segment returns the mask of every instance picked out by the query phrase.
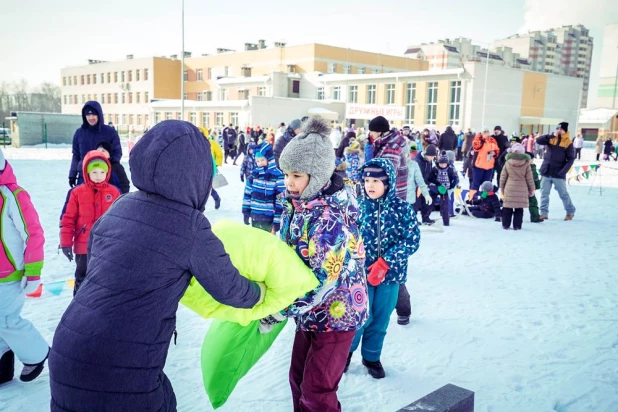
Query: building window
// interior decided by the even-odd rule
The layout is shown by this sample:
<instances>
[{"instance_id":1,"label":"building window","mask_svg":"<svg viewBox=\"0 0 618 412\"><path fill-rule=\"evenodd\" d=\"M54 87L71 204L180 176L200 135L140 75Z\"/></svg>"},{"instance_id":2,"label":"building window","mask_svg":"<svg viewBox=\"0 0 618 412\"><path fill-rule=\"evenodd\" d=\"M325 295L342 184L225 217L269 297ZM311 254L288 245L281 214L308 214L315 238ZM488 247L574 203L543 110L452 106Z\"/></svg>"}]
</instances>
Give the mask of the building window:
<instances>
[{"instance_id":1,"label":"building window","mask_svg":"<svg viewBox=\"0 0 618 412\"><path fill-rule=\"evenodd\" d=\"M182 118L181 112L176 112L175 115L175 119L178 120L185 120L183 119Z\"/></svg>"},{"instance_id":2,"label":"building window","mask_svg":"<svg viewBox=\"0 0 618 412\"><path fill-rule=\"evenodd\" d=\"M203 80L202 76L203 78L203 73L202 69L197 69L196 73L197 81L201 81Z\"/></svg>"},{"instance_id":3,"label":"building window","mask_svg":"<svg viewBox=\"0 0 618 412\"><path fill-rule=\"evenodd\" d=\"M68 79L68 85L71 86L72 80L71 76L70 76L66 79Z\"/></svg>"},{"instance_id":4,"label":"building window","mask_svg":"<svg viewBox=\"0 0 618 412\"><path fill-rule=\"evenodd\" d=\"M258 87L258 96L266 96L266 87Z\"/></svg>"},{"instance_id":5,"label":"building window","mask_svg":"<svg viewBox=\"0 0 618 412\"><path fill-rule=\"evenodd\" d=\"M144 79L146 82L149 78L149 71L148 69L144 69Z\"/></svg>"},{"instance_id":6,"label":"building window","mask_svg":"<svg viewBox=\"0 0 618 412\"><path fill-rule=\"evenodd\" d=\"M140 71L141 70L137 69L135 70L136 80L136 81L140 81Z\"/></svg>"},{"instance_id":7,"label":"building window","mask_svg":"<svg viewBox=\"0 0 618 412\"><path fill-rule=\"evenodd\" d=\"M196 125L196 122L197 116L195 112L190 112L189 118L189 122L195 125Z\"/></svg>"},{"instance_id":8,"label":"building window","mask_svg":"<svg viewBox=\"0 0 618 412\"><path fill-rule=\"evenodd\" d=\"M328 63L327 69L327 73L337 73L337 63Z\"/></svg>"},{"instance_id":9,"label":"building window","mask_svg":"<svg viewBox=\"0 0 618 412\"><path fill-rule=\"evenodd\" d=\"M139 114L137 115L136 116L137 120L137 124L139 125L143 124L142 123L141 115ZM137 71L136 72L137 74Z\"/></svg>"},{"instance_id":10,"label":"building window","mask_svg":"<svg viewBox=\"0 0 618 412\"><path fill-rule=\"evenodd\" d=\"M183 73L183 81L187 82L188 80L188 72L186 69Z\"/></svg>"},{"instance_id":11,"label":"building window","mask_svg":"<svg viewBox=\"0 0 618 412\"><path fill-rule=\"evenodd\" d=\"M172 113L170 112L165 112L165 120L172 120Z\"/></svg>"},{"instance_id":12,"label":"building window","mask_svg":"<svg viewBox=\"0 0 618 412\"><path fill-rule=\"evenodd\" d=\"M332 99L337 101L341 100L341 87L339 86L335 86L337 87L333 87Z\"/></svg>"},{"instance_id":13,"label":"building window","mask_svg":"<svg viewBox=\"0 0 618 412\"><path fill-rule=\"evenodd\" d=\"M124 83L125 81L125 71L122 71L121 74L121 83Z\"/></svg>"},{"instance_id":14,"label":"building window","mask_svg":"<svg viewBox=\"0 0 618 412\"><path fill-rule=\"evenodd\" d=\"M86 84L90 84L91 82L91 77L90 75L86 75Z\"/></svg>"},{"instance_id":15,"label":"building window","mask_svg":"<svg viewBox=\"0 0 618 412\"><path fill-rule=\"evenodd\" d=\"M160 118L160 112L155 112L154 115L154 120L155 124L157 124L161 121Z\"/></svg>"},{"instance_id":16,"label":"building window","mask_svg":"<svg viewBox=\"0 0 618 412\"><path fill-rule=\"evenodd\" d=\"M427 106L427 119L426 123L429 124L434 125L436 124L437 104L438 82L428 82Z\"/></svg>"},{"instance_id":17,"label":"building window","mask_svg":"<svg viewBox=\"0 0 618 412\"><path fill-rule=\"evenodd\" d=\"M367 85L367 91L366 89L367 94L366 101L367 104L376 104L376 85Z\"/></svg>"},{"instance_id":18,"label":"building window","mask_svg":"<svg viewBox=\"0 0 618 412\"><path fill-rule=\"evenodd\" d=\"M224 76L226 76L226 78L229 74L229 66L225 66L224 69Z\"/></svg>"},{"instance_id":19,"label":"building window","mask_svg":"<svg viewBox=\"0 0 618 412\"><path fill-rule=\"evenodd\" d=\"M115 93L114 96L114 104L118 104L118 93Z\"/></svg>"},{"instance_id":20,"label":"building window","mask_svg":"<svg viewBox=\"0 0 618 412\"><path fill-rule=\"evenodd\" d=\"M149 92L144 92L144 103L149 103Z\"/></svg>"},{"instance_id":21,"label":"building window","mask_svg":"<svg viewBox=\"0 0 618 412\"><path fill-rule=\"evenodd\" d=\"M114 83L117 83L118 81L118 72L114 72Z\"/></svg>"},{"instance_id":22,"label":"building window","mask_svg":"<svg viewBox=\"0 0 618 412\"><path fill-rule=\"evenodd\" d=\"M85 104L86 100L86 98L85 94L82 94L81 97L81 103L84 104Z\"/></svg>"},{"instance_id":23,"label":"building window","mask_svg":"<svg viewBox=\"0 0 618 412\"><path fill-rule=\"evenodd\" d=\"M227 89L222 89L224 88L220 89L219 90L219 101L220 99L222 101L227 100Z\"/></svg>"},{"instance_id":24,"label":"building window","mask_svg":"<svg viewBox=\"0 0 618 412\"><path fill-rule=\"evenodd\" d=\"M108 104L112 104L112 95L113 94L109 93L107 95L107 100Z\"/></svg>"},{"instance_id":25,"label":"building window","mask_svg":"<svg viewBox=\"0 0 618 412\"><path fill-rule=\"evenodd\" d=\"M63 97L63 104L65 104L66 106L67 102L67 97L65 94Z\"/></svg>"},{"instance_id":26,"label":"building window","mask_svg":"<svg viewBox=\"0 0 618 412\"><path fill-rule=\"evenodd\" d=\"M126 100L125 93L121 93L121 103L124 104L125 104L125 98Z\"/></svg>"},{"instance_id":27,"label":"building window","mask_svg":"<svg viewBox=\"0 0 618 412\"><path fill-rule=\"evenodd\" d=\"M74 76L73 79L73 85L77 85L78 84L77 80L77 76Z\"/></svg>"},{"instance_id":28,"label":"building window","mask_svg":"<svg viewBox=\"0 0 618 412\"><path fill-rule=\"evenodd\" d=\"M293 93L298 94L300 90L300 81L298 80L293 80L292 85Z\"/></svg>"},{"instance_id":29,"label":"building window","mask_svg":"<svg viewBox=\"0 0 618 412\"><path fill-rule=\"evenodd\" d=\"M317 88L317 99L320 100L324 100L324 87L319 87L321 88Z\"/></svg>"},{"instance_id":30,"label":"building window","mask_svg":"<svg viewBox=\"0 0 618 412\"><path fill-rule=\"evenodd\" d=\"M366 72L366 68L364 67L359 67L358 69L358 73L361 74L365 74Z\"/></svg>"},{"instance_id":31,"label":"building window","mask_svg":"<svg viewBox=\"0 0 618 412\"><path fill-rule=\"evenodd\" d=\"M107 83L111 83L111 72L108 72L107 75Z\"/></svg>"},{"instance_id":32,"label":"building window","mask_svg":"<svg viewBox=\"0 0 618 412\"><path fill-rule=\"evenodd\" d=\"M63 86L67 86L67 78L65 77L63 77Z\"/></svg>"},{"instance_id":33,"label":"building window","mask_svg":"<svg viewBox=\"0 0 618 412\"><path fill-rule=\"evenodd\" d=\"M136 92L135 95L137 105L138 104L142 103L141 102L141 94L140 92Z\"/></svg>"},{"instance_id":34,"label":"building window","mask_svg":"<svg viewBox=\"0 0 618 412\"><path fill-rule=\"evenodd\" d=\"M202 115L202 127L209 127L210 121L210 113L206 112L203 112Z\"/></svg>"},{"instance_id":35,"label":"building window","mask_svg":"<svg viewBox=\"0 0 618 412\"><path fill-rule=\"evenodd\" d=\"M188 93L183 93L183 98L184 100L188 100Z\"/></svg>"},{"instance_id":36,"label":"building window","mask_svg":"<svg viewBox=\"0 0 618 412\"><path fill-rule=\"evenodd\" d=\"M128 95L128 103L132 104L133 102L133 93L129 92L127 93Z\"/></svg>"},{"instance_id":37,"label":"building window","mask_svg":"<svg viewBox=\"0 0 618 412\"><path fill-rule=\"evenodd\" d=\"M386 104L394 104L395 102L395 84L387 84L386 87Z\"/></svg>"},{"instance_id":38,"label":"building window","mask_svg":"<svg viewBox=\"0 0 618 412\"><path fill-rule=\"evenodd\" d=\"M133 71L131 70L129 71L128 72L128 82L132 82L133 80L133 74L132 76Z\"/></svg>"},{"instance_id":39,"label":"building window","mask_svg":"<svg viewBox=\"0 0 618 412\"><path fill-rule=\"evenodd\" d=\"M346 74L351 74L352 72L352 66L349 64L347 64L343 66L343 73Z\"/></svg>"},{"instance_id":40,"label":"building window","mask_svg":"<svg viewBox=\"0 0 618 412\"><path fill-rule=\"evenodd\" d=\"M408 83L406 87L406 94L405 115L406 123L410 124L414 123L415 110L416 90L416 83Z\"/></svg>"},{"instance_id":41,"label":"building window","mask_svg":"<svg viewBox=\"0 0 618 412\"><path fill-rule=\"evenodd\" d=\"M213 69L209 68L207 70L207 80L210 80L212 77L212 70Z\"/></svg>"},{"instance_id":42,"label":"building window","mask_svg":"<svg viewBox=\"0 0 618 412\"><path fill-rule=\"evenodd\" d=\"M238 112L231 112L230 115L230 123L236 126L237 124L238 126L238 120L239 116Z\"/></svg>"},{"instance_id":43,"label":"building window","mask_svg":"<svg viewBox=\"0 0 618 412\"><path fill-rule=\"evenodd\" d=\"M132 125L134 123L133 121L134 119L132 114L130 114L128 118L128 124Z\"/></svg>"},{"instance_id":44,"label":"building window","mask_svg":"<svg viewBox=\"0 0 618 412\"><path fill-rule=\"evenodd\" d=\"M121 123L122 124L124 125L127 124L126 119L126 114L122 114Z\"/></svg>"},{"instance_id":45,"label":"building window","mask_svg":"<svg viewBox=\"0 0 618 412\"><path fill-rule=\"evenodd\" d=\"M357 103L358 93L358 86L350 86L348 92L348 102L351 103Z\"/></svg>"},{"instance_id":46,"label":"building window","mask_svg":"<svg viewBox=\"0 0 618 412\"><path fill-rule=\"evenodd\" d=\"M216 126L223 126L224 123L223 118L223 113L221 112L216 112Z\"/></svg>"},{"instance_id":47,"label":"building window","mask_svg":"<svg viewBox=\"0 0 618 412\"><path fill-rule=\"evenodd\" d=\"M460 124L460 119L461 97L461 81L452 81L450 89L450 96L449 119L449 124Z\"/></svg>"},{"instance_id":48,"label":"building window","mask_svg":"<svg viewBox=\"0 0 618 412\"><path fill-rule=\"evenodd\" d=\"M100 75L100 83L103 84L105 83L105 75L106 74L102 73Z\"/></svg>"},{"instance_id":49,"label":"building window","mask_svg":"<svg viewBox=\"0 0 618 412\"><path fill-rule=\"evenodd\" d=\"M81 79L80 85L84 85L85 81L84 77L86 76L82 75L81 74L80 81Z\"/></svg>"}]
</instances>

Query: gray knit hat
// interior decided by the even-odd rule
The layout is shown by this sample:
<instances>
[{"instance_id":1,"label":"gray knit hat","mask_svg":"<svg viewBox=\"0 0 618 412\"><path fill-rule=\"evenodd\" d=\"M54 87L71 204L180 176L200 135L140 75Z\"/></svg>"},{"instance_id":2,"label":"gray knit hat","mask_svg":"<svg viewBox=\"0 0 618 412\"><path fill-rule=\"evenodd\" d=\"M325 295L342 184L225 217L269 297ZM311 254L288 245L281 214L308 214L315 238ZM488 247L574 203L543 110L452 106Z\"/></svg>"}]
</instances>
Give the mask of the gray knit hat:
<instances>
[{"instance_id":1,"label":"gray knit hat","mask_svg":"<svg viewBox=\"0 0 618 412\"><path fill-rule=\"evenodd\" d=\"M311 198L319 192L329 181L335 169L335 153L329 137L330 132L330 128L325 120L319 117L312 117L303 124L303 131L286 145L279 159L280 169L287 171L295 171L303 173L307 173L310 177L309 183L299 198L305 200Z\"/></svg>"},{"instance_id":2,"label":"gray knit hat","mask_svg":"<svg viewBox=\"0 0 618 412\"><path fill-rule=\"evenodd\" d=\"M489 192L493 191L493 183L490 181L485 181L480 185L479 190L482 192Z\"/></svg>"}]
</instances>

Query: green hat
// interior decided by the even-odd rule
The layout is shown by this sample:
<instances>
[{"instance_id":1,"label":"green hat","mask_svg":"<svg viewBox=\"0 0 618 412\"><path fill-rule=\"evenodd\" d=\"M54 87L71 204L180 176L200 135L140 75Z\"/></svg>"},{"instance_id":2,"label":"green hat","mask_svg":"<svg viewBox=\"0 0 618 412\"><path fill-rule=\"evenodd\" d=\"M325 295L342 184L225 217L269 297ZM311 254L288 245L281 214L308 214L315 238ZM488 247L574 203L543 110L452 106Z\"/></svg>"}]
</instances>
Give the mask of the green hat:
<instances>
[{"instance_id":1,"label":"green hat","mask_svg":"<svg viewBox=\"0 0 618 412\"><path fill-rule=\"evenodd\" d=\"M98 168L104 170L107 174L109 171L109 167L107 163L104 160L96 158L89 162L86 170L88 174L92 172L93 170Z\"/></svg>"}]
</instances>

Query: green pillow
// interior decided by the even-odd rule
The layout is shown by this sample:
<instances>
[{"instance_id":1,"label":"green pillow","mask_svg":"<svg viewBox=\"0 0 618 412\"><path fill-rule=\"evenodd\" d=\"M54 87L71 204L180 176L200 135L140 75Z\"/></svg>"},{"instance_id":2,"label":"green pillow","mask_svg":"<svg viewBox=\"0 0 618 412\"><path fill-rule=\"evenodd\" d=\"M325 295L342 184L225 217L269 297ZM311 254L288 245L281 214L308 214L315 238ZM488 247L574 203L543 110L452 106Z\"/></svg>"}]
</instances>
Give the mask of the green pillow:
<instances>
[{"instance_id":1,"label":"green pillow","mask_svg":"<svg viewBox=\"0 0 618 412\"><path fill-rule=\"evenodd\" d=\"M271 332L263 334L258 331L259 321L254 321L247 326L242 326L235 323L215 320L211 325L204 339L201 352L201 362L204 387L212 404L215 409L221 407L227 400L237 384L268 350L285 325L287 321L275 324Z\"/></svg>"},{"instance_id":2,"label":"green pillow","mask_svg":"<svg viewBox=\"0 0 618 412\"><path fill-rule=\"evenodd\" d=\"M318 281L314 274L294 251L277 237L267 232L229 220L221 220L214 225L212 229L215 235L221 240L233 264L243 276L251 280L265 283L267 288L264 302L250 309L239 309L221 304L212 298L193 277L181 303L205 318L214 318L246 325L253 321L281 311L298 299L318 286Z\"/></svg>"}]
</instances>

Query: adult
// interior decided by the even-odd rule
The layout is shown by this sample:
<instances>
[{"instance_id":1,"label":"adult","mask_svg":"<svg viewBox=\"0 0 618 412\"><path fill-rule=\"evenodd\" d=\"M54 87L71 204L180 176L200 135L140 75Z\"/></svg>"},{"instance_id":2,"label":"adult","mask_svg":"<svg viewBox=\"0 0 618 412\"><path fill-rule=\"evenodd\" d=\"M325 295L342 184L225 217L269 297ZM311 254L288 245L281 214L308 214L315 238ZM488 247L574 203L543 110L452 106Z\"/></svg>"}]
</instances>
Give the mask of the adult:
<instances>
[{"instance_id":1,"label":"adult","mask_svg":"<svg viewBox=\"0 0 618 412\"><path fill-rule=\"evenodd\" d=\"M581 134L577 134L576 138L573 141L573 146L575 150L576 159L581 160L581 152L584 146L584 140Z\"/></svg>"},{"instance_id":2,"label":"adult","mask_svg":"<svg viewBox=\"0 0 618 412\"><path fill-rule=\"evenodd\" d=\"M408 154L406 153L407 143L405 138L397 133L390 130L389 123L384 117L378 116L369 123L370 136L374 138L373 147L374 151L373 158L385 158L390 160L394 165L396 172L396 195L403 200L407 200L407 183L408 175L407 158Z\"/></svg>"},{"instance_id":3,"label":"adult","mask_svg":"<svg viewBox=\"0 0 618 412\"><path fill-rule=\"evenodd\" d=\"M251 137L254 143L254 144L258 144L263 134L263 132L261 128L261 126L257 125L253 130L251 134Z\"/></svg>"},{"instance_id":4,"label":"adult","mask_svg":"<svg viewBox=\"0 0 618 412\"><path fill-rule=\"evenodd\" d=\"M418 165L424 181L428 186L434 165L434 161L438 153L437 148L433 145L429 145L423 152L419 152L416 156L415 161ZM421 211L422 221L423 224L432 224L436 222L429 217L432 211L432 206L433 202L426 202L424 198L419 197L415 206L416 209Z\"/></svg>"},{"instance_id":5,"label":"adult","mask_svg":"<svg viewBox=\"0 0 618 412\"><path fill-rule=\"evenodd\" d=\"M604 143L604 150L603 152L604 156L603 156L605 161L609 161L611 160L611 156L614 152L614 148L613 143L611 139L611 136L608 135L606 140Z\"/></svg>"},{"instance_id":6,"label":"adult","mask_svg":"<svg viewBox=\"0 0 618 412\"><path fill-rule=\"evenodd\" d=\"M185 121L169 120L155 125L135 147L129 160L134 184L139 190L120 197L110 209L92 228L88 246L88 276L64 313L55 333L49 360L51 399L51 411L176 411L176 399L170 382L163 370L176 324L176 313L179 302L193 277L213 297L221 303L239 308L252 308L264 295L265 288L241 276L232 264L221 243L213 233L204 212L212 184L213 170L211 151L208 142L196 127Z\"/></svg>"},{"instance_id":7,"label":"adult","mask_svg":"<svg viewBox=\"0 0 618 412\"><path fill-rule=\"evenodd\" d=\"M329 137L334 150L336 150L339 146L342 137L341 128L340 126L336 126L332 128L332 129Z\"/></svg>"},{"instance_id":8,"label":"adult","mask_svg":"<svg viewBox=\"0 0 618 412\"><path fill-rule=\"evenodd\" d=\"M224 163L227 163L227 158L230 157L234 160L234 151L236 147L237 139L237 133L232 124L228 125L230 126L224 129L222 134L224 147Z\"/></svg>"},{"instance_id":9,"label":"adult","mask_svg":"<svg viewBox=\"0 0 618 412\"><path fill-rule=\"evenodd\" d=\"M77 129L73 137L72 150L73 155L68 178L70 187L74 187L79 184L83 184L82 167L82 162L84 158L89 151L96 150L98 144L102 141L107 141L112 145L113 151L110 161L115 162L120 162L122 155L122 150L118 134L114 128L104 124L103 110L97 101L87 101L82 110L82 117L83 123L81 127Z\"/></svg>"},{"instance_id":10,"label":"adult","mask_svg":"<svg viewBox=\"0 0 618 412\"><path fill-rule=\"evenodd\" d=\"M544 220L548 220L549 198L552 185L559 194L566 212L566 216L564 220L569 221L573 219L576 209L572 202L567 190L566 181L566 176L575 161L575 153L568 129L568 122L561 122L554 133L538 137L535 143L545 146L545 153L540 171L542 176L541 187L542 194L540 210L541 214L540 219Z\"/></svg>"},{"instance_id":11,"label":"adult","mask_svg":"<svg viewBox=\"0 0 618 412\"><path fill-rule=\"evenodd\" d=\"M439 139L438 146L440 152L445 151L450 151L455 152L457 151L458 141L457 135L456 135L451 126L447 126L445 132L441 135Z\"/></svg>"},{"instance_id":12,"label":"adult","mask_svg":"<svg viewBox=\"0 0 618 412\"><path fill-rule=\"evenodd\" d=\"M603 136L599 134L595 142L595 149L596 157L596 161L599 161L600 159L600 155L602 154L604 147L604 143Z\"/></svg>"},{"instance_id":13,"label":"adult","mask_svg":"<svg viewBox=\"0 0 618 412\"><path fill-rule=\"evenodd\" d=\"M353 131L348 131L346 135L341 141L336 151L336 158L339 159L343 159L345 154L344 152L346 148L348 148L352 139L356 140L356 133Z\"/></svg>"},{"instance_id":14,"label":"adult","mask_svg":"<svg viewBox=\"0 0 618 412\"><path fill-rule=\"evenodd\" d=\"M233 165L236 165L236 162L241 155L241 154L245 156L246 156L247 152L248 141L246 134L242 131L244 130L240 130L238 133L238 144L236 156L234 158Z\"/></svg>"},{"instance_id":15,"label":"adult","mask_svg":"<svg viewBox=\"0 0 618 412\"><path fill-rule=\"evenodd\" d=\"M507 154L507 150L510 146L510 140L505 134L500 125L496 126L495 125L493 137L498 146L499 152L499 157L495 165L495 170L497 174L497 184L499 188L499 185L501 173L505 160ZM480 181L479 185L483 183ZM491 181L493 179L487 179Z\"/></svg>"},{"instance_id":16,"label":"adult","mask_svg":"<svg viewBox=\"0 0 618 412\"><path fill-rule=\"evenodd\" d=\"M481 134L478 134L473 141L474 156L472 160L472 168L473 178L469 193L469 200L471 201L483 182L493 180L493 175L496 162L496 158L500 155L500 150L496 141L490 134L490 130L485 127Z\"/></svg>"},{"instance_id":17,"label":"adult","mask_svg":"<svg viewBox=\"0 0 618 412\"><path fill-rule=\"evenodd\" d=\"M471 129L472 128L468 128L468 130L464 137L463 142L462 149L464 161L467 158L472 148L472 146L475 135Z\"/></svg>"},{"instance_id":18,"label":"adult","mask_svg":"<svg viewBox=\"0 0 618 412\"><path fill-rule=\"evenodd\" d=\"M282 136L277 139L273 149L274 153L275 161L278 168L279 168L279 159L283 150L292 140L295 136L299 135L302 131L301 124L302 126L301 120L297 119L292 120Z\"/></svg>"}]
</instances>

